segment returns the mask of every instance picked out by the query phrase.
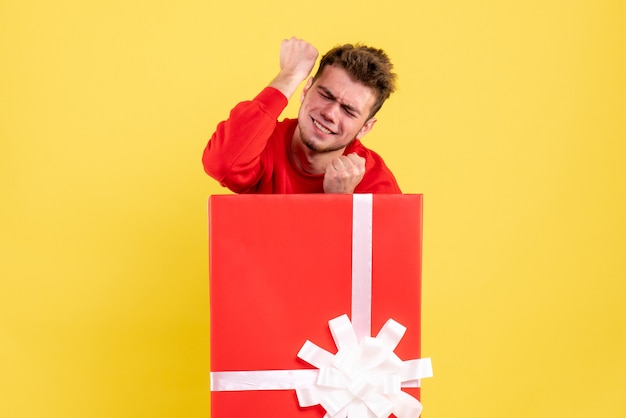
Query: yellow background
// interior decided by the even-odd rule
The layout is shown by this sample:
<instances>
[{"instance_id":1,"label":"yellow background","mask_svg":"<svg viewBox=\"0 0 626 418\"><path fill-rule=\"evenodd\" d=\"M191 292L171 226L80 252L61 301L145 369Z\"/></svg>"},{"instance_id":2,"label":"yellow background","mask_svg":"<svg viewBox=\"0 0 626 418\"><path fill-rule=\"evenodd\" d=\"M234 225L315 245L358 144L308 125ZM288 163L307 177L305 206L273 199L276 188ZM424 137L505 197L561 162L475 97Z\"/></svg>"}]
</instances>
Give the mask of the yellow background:
<instances>
[{"instance_id":1,"label":"yellow background","mask_svg":"<svg viewBox=\"0 0 626 418\"><path fill-rule=\"evenodd\" d=\"M402 2L358 1L151 1L5 0L0 3L0 416L8 418L38 417L209 417L206 197L225 191L203 173L199 159L209 135L237 101L252 97L277 73L279 40L294 35L305 38L324 51L338 43L360 41L387 49L396 65L400 88L379 114L379 122L364 142L384 156L405 192L425 194L423 353L434 360L435 377L424 382L424 417L587 417L620 418L626 416L626 219L626 29L626 3L620 0L574 0ZM295 116L296 99L282 115Z\"/></svg>"}]
</instances>

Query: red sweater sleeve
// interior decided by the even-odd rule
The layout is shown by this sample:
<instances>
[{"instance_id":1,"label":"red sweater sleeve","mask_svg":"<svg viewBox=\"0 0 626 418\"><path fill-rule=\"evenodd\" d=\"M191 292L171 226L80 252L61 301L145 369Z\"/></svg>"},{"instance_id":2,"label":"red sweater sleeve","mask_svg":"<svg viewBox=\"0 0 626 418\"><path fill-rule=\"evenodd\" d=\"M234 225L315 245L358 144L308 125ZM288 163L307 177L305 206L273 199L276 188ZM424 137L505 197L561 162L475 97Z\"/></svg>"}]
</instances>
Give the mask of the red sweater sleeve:
<instances>
[{"instance_id":1,"label":"red sweater sleeve","mask_svg":"<svg viewBox=\"0 0 626 418\"><path fill-rule=\"evenodd\" d=\"M232 110L228 119L219 123L215 132L209 141L204 151L202 160L205 172L225 186L237 193L244 192L257 183L262 173L261 160L261 155L265 148L276 127L277 119L288 103L288 99L279 91L271 87L267 87L251 101L241 102Z\"/></svg>"}]
</instances>

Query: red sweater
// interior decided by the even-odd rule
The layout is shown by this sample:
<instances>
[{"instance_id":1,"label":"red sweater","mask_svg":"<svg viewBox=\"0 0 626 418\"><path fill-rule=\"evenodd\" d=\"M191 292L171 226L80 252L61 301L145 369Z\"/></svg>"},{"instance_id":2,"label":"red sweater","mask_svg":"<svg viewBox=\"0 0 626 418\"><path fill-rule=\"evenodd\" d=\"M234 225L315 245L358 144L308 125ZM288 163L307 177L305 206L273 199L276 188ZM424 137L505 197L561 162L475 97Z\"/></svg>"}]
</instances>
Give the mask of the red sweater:
<instances>
[{"instance_id":1,"label":"red sweater","mask_svg":"<svg viewBox=\"0 0 626 418\"><path fill-rule=\"evenodd\" d=\"M240 103L231 111L229 119L220 123L203 152L203 163L205 171L222 185L237 193L264 193L268 194L311 193L323 193L323 174L317 175L308 174L299 169L292 159L289 148L297 123L297 119L286 119L279 122L277 118L287 105L288 100L281 92L268 86L253 100ZM393 175L379 155L365 147L356 139L345 149L344 154L355 152L366 160L366 171L362 180L355 189L355 193L402 193Z\"/></svg>"}]
</instances>

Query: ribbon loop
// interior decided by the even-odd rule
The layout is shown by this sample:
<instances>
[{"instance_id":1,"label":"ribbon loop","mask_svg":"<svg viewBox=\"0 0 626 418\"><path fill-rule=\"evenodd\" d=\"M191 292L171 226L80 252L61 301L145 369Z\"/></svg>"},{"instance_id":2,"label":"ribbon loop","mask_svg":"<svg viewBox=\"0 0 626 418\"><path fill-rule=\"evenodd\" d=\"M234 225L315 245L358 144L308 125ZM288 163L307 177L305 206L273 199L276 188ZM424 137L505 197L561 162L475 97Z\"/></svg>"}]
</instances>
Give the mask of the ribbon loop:
<instances>
[{"instance_id":1,"label":"ribbon loop","mask_svg":"<svg viewBox=\"0 0 626 418\"><path fill-rule=\"evenodd\" d=\"M403 366L400 375L402 379L402 382L406 382L431 377L433 376L432 365L430 358L424 358L422 359L416 359L405 361L403 362Z\"/></svg>"},{"instance_id":2,"label":"ribbon loop","mask_svg":"<svg viewBox=\"0 0 626 418\"><path fill-rule=\"evenodd\" d=\"M323 392L314 388L310 386L309 387L299 388L296 389L296 393L298 401L299 401L299 405L303 407L307 407L317 405L323 400L321 395Z\"/></svg>"},{"instance_id":3,"label":"ribbon loop","mask_svg":"<svg viewBox=\"0 0 626 418\"><path fill-rule=\"evenodd\" d=\"M387 354L385 345L378 339L370 337L366 337L359 347L359 353L360 365L362 369L372 369L379 365L384 361Z\"/></svg>"},{"instance_id":4,"label":"ribbon loop","mask_svg":"<svg viewBox=\"0 0 626 418\"><path fill-rule=\"evenodd\" d=\"M398 395L401 391L401 379L399 375L388 375L383 377L382 382L382 393L389 395Z\"/></svg>"},{"instance_id":5,"label":"ribbon loop","mask_svg":"<svg viewBox=\"0 0 626 418\"><path fill-rule=\"evenodd\" d=\"M322 368L330 364L333 359L333 355L327 351L321 348L315 344L307 340L302 347L298 353L297 357L318 368Z\"/></svg>"},{"instance_id":6,"label":"ribbon loop","mask_svg":"<svg viewBox=\"0 0 626 418\"><path fill-rule=\"evenodd\" d=\"M420 402L416 399L405 392L399 392L401 393L394 397L394 408L392 412L397 418L410 418L419 417L422 410L422 406Z\"/></svg>"},{"instance_id":7,"label":"ribbon loop","mask_svg":"<svg viewBox=\"0 0 626 418\"><path fill-rule=\"evenodd\" d=\"M362 402L354 402L348 406L348 417L353 418L369 418L369 414L367 406Z\"/></svg>"},{"instance_id":8,"label":"ribbon loop","mask_svg":"<svg viewBox=\"0 0 626 418\"><path fill-rule=\"evenodd\" d=\"M329 327L334 341L338 349L355 349L358 345L357 338L353 327L348 316L345 314L329 321Z\"/></svg>"},{"instance_id":9,"label":"ribbon loop","mask_svg":"<svg viewBox=\"0 0 626 418\"><path fill-rule=\"evenodd\" d=\"M349 382L347 378L341 371L336 368L332 367L324 367L319 370L318 378L316 383L321 386L331 388L345 388Z\"/></svg>"},{"instance_id":10,"label":"ribbon loop","mask_svg":"<svg viewBox=\"0 0 626 418\"><path fill-rule=\"evenodd\" d=\"M339 391L334 391L324 398L320 404L327 412L329 414L333 417L346 407L352 400L354 398L351 393L345 390Z\"/></svg>"},{"instance_id":11,"label":"ribbon loop","mask_svg":"<svg viewBox=\"0 0 626 418\"><path fill-rule=\"evenodd\" d=\"M389 319L384 325L379 332L375 338L384 342L387 346L391 347L392 352L395 349L406 331L406 327L392 319Z\"/></svg>"},{"instance_id":12,"label":"ribbon loop","mask_svg":"<svg viewBox=\"0 0 626 418\"><path fill-rule=\"evenodd\" d=\"M374 394L365 401L368 408L377 418L385 418L389 416L392 412L394 408L393 402L390 402L386 397L376 394Z\"/></svg>"}]
</instances>

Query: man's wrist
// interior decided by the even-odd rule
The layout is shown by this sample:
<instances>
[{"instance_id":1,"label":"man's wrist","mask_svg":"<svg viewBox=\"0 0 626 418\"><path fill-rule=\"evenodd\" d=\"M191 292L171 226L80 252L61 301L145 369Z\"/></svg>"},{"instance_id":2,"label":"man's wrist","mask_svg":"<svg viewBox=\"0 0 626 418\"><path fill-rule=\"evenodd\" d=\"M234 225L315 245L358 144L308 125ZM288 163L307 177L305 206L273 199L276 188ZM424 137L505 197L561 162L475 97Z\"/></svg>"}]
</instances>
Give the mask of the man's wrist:
<instances>
[{"instance_id":1,"label":"man's wrist","mask_svg":"<svg viewBox=\"0 0 626 418\"><path fill-rule=\"evenodd\" d=\"M279 73L275 79L268 85L280 91L285 97L289 99L295 92L303 80L301 76L293 74L289 74Z\"/></svg>"}]
</instances>

